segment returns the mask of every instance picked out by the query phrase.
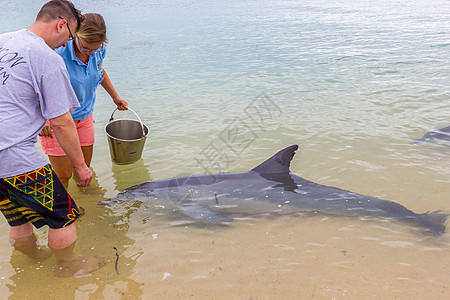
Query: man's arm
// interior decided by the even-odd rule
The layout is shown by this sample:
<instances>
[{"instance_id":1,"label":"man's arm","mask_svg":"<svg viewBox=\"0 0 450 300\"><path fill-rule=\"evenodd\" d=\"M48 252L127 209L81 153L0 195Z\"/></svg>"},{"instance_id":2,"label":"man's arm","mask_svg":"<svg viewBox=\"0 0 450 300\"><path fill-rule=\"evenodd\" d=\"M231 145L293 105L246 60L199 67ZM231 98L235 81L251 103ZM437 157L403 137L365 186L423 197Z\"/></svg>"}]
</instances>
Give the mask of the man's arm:
<instances>
[{"instance_id":1,"label":"man's arm","mask_svg":"<svg viewBox=\"0 0 450 300\"><path fill-rule=\"evenodd\" d=\"M58 142L64 151L71 161L74 168L80 180L77 184L79 186L89 186L93 175L91 171L85 163L84 157L80 146L79 139L76 128L75 124L70 113L68 112L63 115L49 120Z\"/></svg>"}]
</instances>

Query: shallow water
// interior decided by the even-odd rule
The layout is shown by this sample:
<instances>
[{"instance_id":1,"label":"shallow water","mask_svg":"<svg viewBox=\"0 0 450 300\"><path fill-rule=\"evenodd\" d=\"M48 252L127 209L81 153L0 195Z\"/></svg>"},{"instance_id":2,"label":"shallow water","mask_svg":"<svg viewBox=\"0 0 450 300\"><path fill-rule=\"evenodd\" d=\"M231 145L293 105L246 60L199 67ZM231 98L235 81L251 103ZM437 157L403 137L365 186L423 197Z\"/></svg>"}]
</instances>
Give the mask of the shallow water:
<instances>
[{"instance_id":1,"label":"shallow water","mask_svg":"<svg viewBox=\"0 0 450 300\"><path fill-rule=\"evenodd\" d=\"M73 279L54 278L51 268L55 260L47 256L46 229L37 230L44 254L39 263L33 262L12 250L8 242L8 224L0 218L0 295L11 299L46 298L171 299L176 298L213 299L443 299L448 295L450 267L450 234L439 237L429 236L407 225L387 221L300 215L280 216L251 216L235 220L230 226L215 228L185 223L181 216L144 204L129 203L109 208L98 208L97 202L114 196L127 187L151 180L194 174L247 171L286 146L297 143L300 147L291 165L292 172L309 180L397 202L418 213L437 210L450 211L450 146L449 142L410 144L428 131L450 125L449 45L449 7L446 1L320 1L170 1L110 1L73 1L85 12L101 12L105 17L109 32L108 54L105 63L108 73L122 96L151 129L141 161L125 166L111 164L104 128L114 107L104 91L99 90L95 113L97 138L93 163L96 179L91 188L77 189L72 182L68 192L87 213L78 222L78 252L83 255L103 255L108 261L106 266L91 276ZM5 1L3 8L5 17L0 20L1 33L30 25L43 1ZM114 246L119 250L118 275L114 268L115 256ZM116 112L117 118L134 117L129 113ZM22 12L15 9L25 3Z\"/></svg>"}]
</instances>

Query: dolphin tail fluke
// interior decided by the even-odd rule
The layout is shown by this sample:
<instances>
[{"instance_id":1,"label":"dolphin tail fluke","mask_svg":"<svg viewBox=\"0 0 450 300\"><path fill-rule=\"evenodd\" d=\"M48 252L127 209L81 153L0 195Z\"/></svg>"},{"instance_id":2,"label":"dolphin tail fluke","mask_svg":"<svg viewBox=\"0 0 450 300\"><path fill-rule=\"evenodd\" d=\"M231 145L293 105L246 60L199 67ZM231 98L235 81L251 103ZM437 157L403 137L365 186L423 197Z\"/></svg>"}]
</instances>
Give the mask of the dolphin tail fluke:
<instances>
[{"instance_id":1,"label":"dolphin tail fluke","mask_svg":"<svg viewBox=\"0 0 450 300\"><path fill-rule=\"evenodd\" d=\"M295 152L298 148L298 145L292 145L280 151L250 171L261 173L283 173L290 172L290 164L292 159L295 154Z\"/></svg>"},{"instance_id":2,"label":"dolphin tail fluke","mask_svg":"<svg viewBox=\"0 0 450 300\"><path fill-rule=\"evenodd\" d=\"M445 222L449 215L444 213L442 213L439 211L435 211L435 212L420 214L419 217L419 224L425 228L425 229L438 236L444 234L446 229L445 224Z\"/></svg>"}]
</instances>

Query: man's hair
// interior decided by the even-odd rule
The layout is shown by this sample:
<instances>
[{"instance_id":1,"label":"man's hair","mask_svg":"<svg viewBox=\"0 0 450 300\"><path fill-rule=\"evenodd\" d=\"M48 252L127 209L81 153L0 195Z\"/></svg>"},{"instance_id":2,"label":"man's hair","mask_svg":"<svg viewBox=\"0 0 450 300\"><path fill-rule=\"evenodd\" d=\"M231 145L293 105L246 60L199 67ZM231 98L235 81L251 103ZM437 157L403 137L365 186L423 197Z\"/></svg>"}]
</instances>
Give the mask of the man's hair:
<instances>
[{"instance_id":1,"label":"man's hair","mask_svg":"<svg viewBox=\"0 0 450 300\"><path fill-rule=\"evenodd\" d=\"M72 2L65 0L52 0L43 5L36 18L36 21L40 21L47 22L54 20L60 17L65 19L68 21L77 21L77 31L79 27L82 20L82 16L80 10L76 9Z\"/></svg>"},{"instance_id":2,"label":"man's hair","mask_svg":"<svg viewBox=\"0 0 450 300\"><path fill-rule=\"evenodd\" d=\"M87 13L83 15L83 19L81 23L80 27L77 33L78 37L84 42L89 43L95 43L99 42L103 43L107 42L106 25L104 19L101 14L93 13Z\"/></svg>"}]
</instances>

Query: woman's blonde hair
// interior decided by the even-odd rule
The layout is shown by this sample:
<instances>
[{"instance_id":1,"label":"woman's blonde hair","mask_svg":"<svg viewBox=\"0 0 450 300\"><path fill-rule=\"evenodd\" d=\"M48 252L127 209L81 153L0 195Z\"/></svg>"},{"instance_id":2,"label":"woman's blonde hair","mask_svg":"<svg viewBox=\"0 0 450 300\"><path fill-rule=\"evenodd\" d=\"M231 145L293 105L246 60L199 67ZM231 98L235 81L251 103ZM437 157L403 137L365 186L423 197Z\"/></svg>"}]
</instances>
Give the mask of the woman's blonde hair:
<instances>
[{"instance_id":1,"label":"woman's blonde hair","mask_svg":"<svg viewBox=\"0 0 450 300\"><path fill-rule=\"evenodd\" d=\"M77 32L78 37L84 42L89 43L99 43L97 42L107 43L106 26L104 19L100 14L94 13L87 13L83 15L83 19Z\"/></svg>"}]
</instances>

